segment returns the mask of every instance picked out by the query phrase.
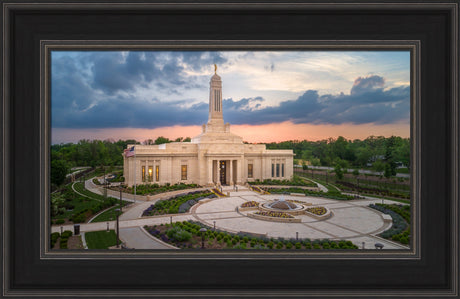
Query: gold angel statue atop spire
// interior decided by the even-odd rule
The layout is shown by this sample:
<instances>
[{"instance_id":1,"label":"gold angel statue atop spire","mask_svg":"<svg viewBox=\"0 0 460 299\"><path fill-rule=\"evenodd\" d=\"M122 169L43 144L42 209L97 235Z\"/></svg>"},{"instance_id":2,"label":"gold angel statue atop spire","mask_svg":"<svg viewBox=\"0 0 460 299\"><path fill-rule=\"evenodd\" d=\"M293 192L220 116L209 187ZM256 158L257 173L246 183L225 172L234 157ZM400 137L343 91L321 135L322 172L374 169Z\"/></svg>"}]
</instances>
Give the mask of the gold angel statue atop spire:
<instances>
[{"instance_id":1,"label":"gold angel statue atop spire","mask_svg":"<svg viewBox=\"0 0 460 299\"><path fill-rule=\"evenodd\" d=\"M215 73L216 75L217 69L217 65L215 64L214 63Z\"/></svg>"}]
</instances>

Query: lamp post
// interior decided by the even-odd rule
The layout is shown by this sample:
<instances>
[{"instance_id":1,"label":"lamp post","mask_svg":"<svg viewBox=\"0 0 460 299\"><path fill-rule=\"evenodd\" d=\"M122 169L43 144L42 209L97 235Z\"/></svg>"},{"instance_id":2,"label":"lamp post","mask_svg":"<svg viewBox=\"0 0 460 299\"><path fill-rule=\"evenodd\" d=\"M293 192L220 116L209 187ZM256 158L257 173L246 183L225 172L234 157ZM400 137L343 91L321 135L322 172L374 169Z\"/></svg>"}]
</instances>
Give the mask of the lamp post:
<instances>
[{"instance_id":1,"label":"lamp post","mask_svg":"<svg viewBox=\"0 0 460 299\"><path fill-rule=\"evenodd\" d=\"M202 228L198 231L200 231L202 235L202 244L201 249L202 249L206 248L204 246L204 241L205 237L204 235L207 230L206 228Z\"/></svg>"},{"instance_id":2,"label":"lamp post","mask_svg":"<svg viewBox=\"0 0 460 299\"><path fill-rule=\"evenodd\" d=\"M116 233L116 247L119 248L119 217L120 209L115 209L116 217L116 222L117 226Z\"/></svg>"},{"instance_id":3,"label":"lamp post","mask_svg":"<svg viewBox=\"0 0 460 299\"><path fill-rule=\"evenodd\" d=\"M216 221L213 221L214 227L214 232L216 229Z\"/></svg>"}]
</instances>

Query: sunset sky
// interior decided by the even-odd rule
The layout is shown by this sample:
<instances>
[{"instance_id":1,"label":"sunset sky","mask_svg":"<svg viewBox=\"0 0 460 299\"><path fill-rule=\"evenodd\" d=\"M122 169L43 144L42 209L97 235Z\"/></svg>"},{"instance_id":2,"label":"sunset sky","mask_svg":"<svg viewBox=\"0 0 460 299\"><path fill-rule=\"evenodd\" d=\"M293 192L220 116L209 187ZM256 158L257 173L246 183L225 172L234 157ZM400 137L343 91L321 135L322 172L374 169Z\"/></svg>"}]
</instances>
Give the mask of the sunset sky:
<instances>
[{"instance_id":1,"label":"sunset sky","mask_svg":"<svg viewBox=\"0 0 460 299\"><path fill-rule=\"evenodd\" d=\"M162 52L158 51L144 52L83 52L53 51L52 56L51 78L52 132L52 143L77 142L82 139L134 139L142 141L163 136L172 139L179 137L193 137L199 134L208 117L209 81L214 72L214 62L218 67L217 73L221 76L223 84L223 119L231 124L231 131L249 142L266 142L290 140L318 140L343 136L348 139L363 139L371 135L410 137L410 55L409 51L389 52L303 51L299 52L287 51L270 52L262 51Z\"/></svg>"}]
</instances>

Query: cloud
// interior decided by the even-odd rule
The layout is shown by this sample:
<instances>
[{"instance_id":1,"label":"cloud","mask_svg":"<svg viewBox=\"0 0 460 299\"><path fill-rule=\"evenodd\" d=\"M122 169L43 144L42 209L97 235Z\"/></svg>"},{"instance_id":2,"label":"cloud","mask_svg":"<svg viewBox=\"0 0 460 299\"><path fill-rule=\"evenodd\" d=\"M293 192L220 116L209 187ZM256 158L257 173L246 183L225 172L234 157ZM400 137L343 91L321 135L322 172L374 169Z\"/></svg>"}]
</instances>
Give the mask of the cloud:
<instances>
[{"instance_id":1,"label":"cloud","mask_svg":"<svg viewBox=\"0 0 460 299\"><path fill-rule=\"evenodd\" d=\"M225 66L234 62L218 52L132 52L81 52L74 55L66 55L64 51L52 57L52 83L51 87L52 107L52 128L156 128L177 125L201 125L207 121L208 113L208 90L209 72L214 62L225 70ZM223 100L224 120L233 124L247 124L258 125L290 121L295 124L364 124L368 123L385 124L401 122L409 122L410 104L410 86L403 86L385 89L385 78L375 75L355 78L349 94L319 94L318 90L306 90L294 99L278 99L275 105L253 90L250 97L240 96ZM269 60L264 71L279 73L282 66Z\"/></svg>"},{"instance_id":2,"label":"cloud","mask_svg":"<svg viewBox=\"0 0 460 299\"><path fill-rule=\"evenodd\" d=\"M370 75L372 76L362 77L358 77L354 82L351 92L352 95L356 94L360 94L376 90L383 89L385 82L384 78L376 75Z\"/></svg>"}]
</instances>

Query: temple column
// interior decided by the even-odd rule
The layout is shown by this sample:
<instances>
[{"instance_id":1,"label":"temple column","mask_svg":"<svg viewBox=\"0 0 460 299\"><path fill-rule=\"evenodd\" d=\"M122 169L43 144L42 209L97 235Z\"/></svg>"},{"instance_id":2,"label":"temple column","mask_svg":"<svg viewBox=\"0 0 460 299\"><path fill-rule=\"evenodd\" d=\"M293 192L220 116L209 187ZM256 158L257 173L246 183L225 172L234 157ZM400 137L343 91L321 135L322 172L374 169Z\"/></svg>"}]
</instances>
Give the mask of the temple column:
<instances>
[{"instance_id":1,"label":"temple column","mask_svg":"<svg viewBox=\"0 0 460 299\"><path fill-rule=\"evenodd\" d=\"M208 159L207 164L208 169L207 180L208 185L212 185L213 183L213 160L209 158Z\"/></svg>"},{"instance_id":2,"label":"temple column","mask_svg":"<svg viewBox=\"0 0 460 299\"><path fill-rule=\"evenodd\" d=\"M229 160L229 185L233 185L233 160Z\"/></svg>"},{"instance_id":3,"label":"temple column","mask_svg":"<svg viewBox=\"0 0 460 299\"><path fill-rule=\"evenodd\" d=\"M244 183L242 172L242 161L243 160L239 159L237 161L236 159L237 168L237 172L236 170L237 175L236 182L241 184L245 184Z\"/></svg>"}]
</instances>

